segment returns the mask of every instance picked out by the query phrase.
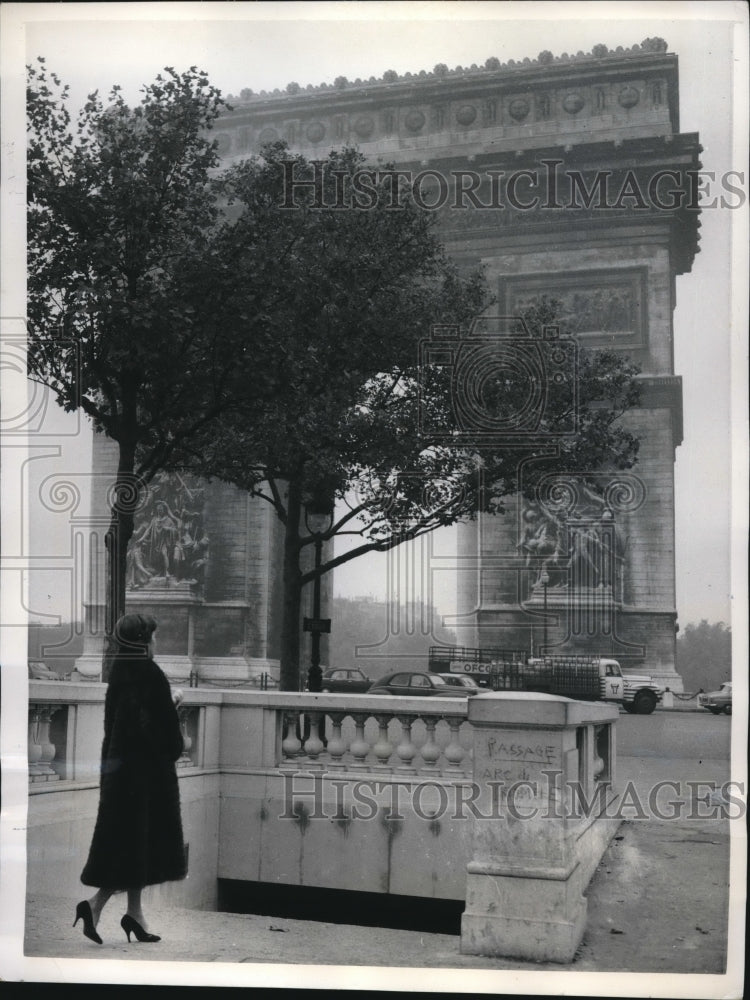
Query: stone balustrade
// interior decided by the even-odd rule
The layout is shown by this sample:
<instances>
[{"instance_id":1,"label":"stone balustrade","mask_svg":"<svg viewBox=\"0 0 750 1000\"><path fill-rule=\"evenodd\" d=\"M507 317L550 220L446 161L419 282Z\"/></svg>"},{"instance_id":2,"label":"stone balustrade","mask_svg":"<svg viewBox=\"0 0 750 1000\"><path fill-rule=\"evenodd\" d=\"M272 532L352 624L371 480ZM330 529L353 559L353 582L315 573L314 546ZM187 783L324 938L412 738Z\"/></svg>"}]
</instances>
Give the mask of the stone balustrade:
<instances>
[{"instance_id":1,"label":"stone balustrade","mask_svg":"<svg viewBox=\"0 0 750 1000\"><path fill-rule=\"evenodd\" d=\"M275 697L276 711L282 714L281 764L291 763L334 771L389 773L408 776L421 774L448 777L469 776L471 767L471 742L467 724L467 698L392 698L373 695L304 695L301 707L295 695L291 707L283 694Z\"/></svg>"},{"instance_id":2,"label":"stone balustrade","mask_svg":"<svg viewBox=\"0 0 750 1000\"><path fill-rule=\"evenodd\" d=\"M204 766L205 715L208 708L243 706L244 711L262 712L266 719L256 727L258 732L274 732L276 739L271 759L261 753L264 764L359 772L395 773L407 776L425 774L448 777L468 776L471 772L471 739L467 719L467 699L401 698L397 700L380 696L241 691L212 689L188 689L178 711L184 746L178 766ZM96 776L100 743L91 742L96 729L103 731L103 704L106 685L69 682L31 681L29 701L29 778L34 783L50 780L85 780ZM85 743L85 761L76 745L76 736ZM97 756L90 756L95 743Z\"/></svg>"},{"instance_id":3,"label":"stone balustrade","mask_svg":"<svg viewBox=\"0 0 750 1000\"><path fill-rule=\"evenodd\" d=\"M44 791L42 786L52 781L73 782L98 782L106 685L102 683L34 680L29 682L28 735L28 755L30 792ZM204 746L205 716L211 705L219 706L221 695L209 692L201 699L194 690L178 711L183 739L183 752L177 763L180 768L204 766Z\"/></svg>"},{"instance_id":4,"label":"stone balustrade","mask_svg":"<svg viewBox=\"0 0 750 1000\"><path fill-rule=\"evenodd\" d=\"M549 696L500 691L470 698L396 698L379 696L188 688L178 710L184 745L178 767L185 839L190 848L191 879L154 890L173 905L214 907L221 881L296 885L466 901L461 948L468 953L570 961L584 931L586 910L584 889L618 823L603 814L615 799L615 707ZM73 894L96 816L105 687L104 683L29 681L29 765L28 874L30 891L43 891L53 856L56 876ZM588 803L582 811L568 807Z\"/></svg>"},{"instance_id":5,"label":"stone balustrade","mask_svg":"<svg viewBox=\"0 0 750 1000\"><path fill-rule=\"evenodd\" d=\"M102 734L105 684L95 685L68 681L29 680L28 725L29 793L44 792L71 782L86 783L98 783Z\"/></svg>"}]
</instances>

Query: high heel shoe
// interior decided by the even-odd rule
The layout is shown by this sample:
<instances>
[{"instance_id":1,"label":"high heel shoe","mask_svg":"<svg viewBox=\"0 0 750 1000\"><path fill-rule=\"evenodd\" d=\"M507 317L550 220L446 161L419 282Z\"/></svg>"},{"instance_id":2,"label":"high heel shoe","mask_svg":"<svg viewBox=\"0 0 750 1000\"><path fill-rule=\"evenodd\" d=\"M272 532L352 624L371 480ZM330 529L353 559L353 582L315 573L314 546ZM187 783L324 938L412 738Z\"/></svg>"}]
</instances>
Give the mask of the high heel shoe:
<instances>
[{"instance_id":1,"label":"high heel shoe","mask_svg":"<svg viewBox=\"0 0 750 1000\"><path fill-rule=\"evenodd\" d=\"M161 940L159 936L146 932L142 926L133 918L128 913L122 917L120 923L122 928L126 934L128 939L129 944L131 932L134 934L138 942L157 942Z\"/></svg>"},{"instance_id":2,"label":"high heel shoe","mask_svg":"<svg viewBox=\"0 0 750 1000\"><path fill-rule=\"evenodd\" d=\"M79 919L83 920L83 932L85 936L96 943L101 945L103 943L101 938L97 932L94 924L92 911L88 900L77 903L75 920L73 926L75 927Z\"/></svg>"}]
</instances>

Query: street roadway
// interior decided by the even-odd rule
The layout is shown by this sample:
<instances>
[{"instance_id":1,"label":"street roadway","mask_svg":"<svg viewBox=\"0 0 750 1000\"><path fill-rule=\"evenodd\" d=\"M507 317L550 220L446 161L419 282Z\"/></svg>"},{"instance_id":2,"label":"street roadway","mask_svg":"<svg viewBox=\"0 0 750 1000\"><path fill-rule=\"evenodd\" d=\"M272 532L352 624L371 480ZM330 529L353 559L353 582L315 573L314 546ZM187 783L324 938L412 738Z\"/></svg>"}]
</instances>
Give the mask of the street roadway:
<instances>
[{"instance_id":1,"label":"street roadway","mask_svg":"<svg viewBox=\"0 0 750 1000\"><path fill-rule=\"evenodd\" d=\"M709 711L700 712L658 711L646 716L621 713L616 725L617 751L619 755L631 757L653 757L695 760L693 761L729 759L732 716L714 716Z\"/></svg>"},{"instance_id":2,"label":"street roadway","mask_svg":"<svg viewBox=\"0 0 750 1000\"><path fill-rule=\"evenodd\" d=\"M729 786L731 716L715 716L708 712L657 711L645 717L621 713L616 726L616 786L620 792L619 813L625 821L606 853L586 893L589 902L586 934L575 967L599 970L603 954L608 968L645 972L722 973L725 968L729 922L729 821L743 815L746 789ZM738 912L745 911L741 885L736 886ZM738 851L743 855L743 836L737 835ZM737 954L742 954L741 934ZM729 806L725 794L734 800Z\"/></svg>"},{"instance_id":3,"label":"street roadway","mask_svg":"<svg viewBox=\"0 0 750 1000\"><path fill-rule=\"evenodd\" d=\"M677 782L679 787L678 797L682 796L687 801L699 799L709 793L710 788L720 791L730 779L730 744L732 716L715 716L708 712L657 711L650 715L642 716L621 713L616 725L616 785L622 794L629 781L637 788L640 797L646 796L662 782Z\"/></svg>"}]
</instances>

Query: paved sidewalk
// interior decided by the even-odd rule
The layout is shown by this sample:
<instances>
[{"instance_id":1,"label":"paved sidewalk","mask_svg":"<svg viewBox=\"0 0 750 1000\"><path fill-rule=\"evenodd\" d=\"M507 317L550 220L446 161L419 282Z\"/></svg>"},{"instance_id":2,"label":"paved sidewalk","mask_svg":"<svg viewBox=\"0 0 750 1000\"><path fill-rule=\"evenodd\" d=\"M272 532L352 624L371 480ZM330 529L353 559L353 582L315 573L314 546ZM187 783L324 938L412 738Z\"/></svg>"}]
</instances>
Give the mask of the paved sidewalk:
<instances>
[{"instance_id":1,"label":"paved sidewalk","mask_svg":"<svg viewBox=\"0 0 750 1000\"><path fill-rule=\"evenodd\" d=\"M110 902L99 929L105 943L101 947L86 940L72 923L75 900L50 897L28 899L25 953L29 956L168 962L268 963L388 967L618 972L723 973L727 941L728 823L725 819L689 819L685 794L670 797L683 800L683 818L676 820L625 820L589 885L587 932L573 964L535 963L461 955L459 936L259 916L148 907L150 926L164 938L158 945L128 944L119 926L120 908ZM665 774L665 760L626 758L619 762L621 790L630 779L643 795L658 779L726 781L727 761L701 761L700 774L684 762L670 761L670 774Z\"/></svg>"}]
</instances>

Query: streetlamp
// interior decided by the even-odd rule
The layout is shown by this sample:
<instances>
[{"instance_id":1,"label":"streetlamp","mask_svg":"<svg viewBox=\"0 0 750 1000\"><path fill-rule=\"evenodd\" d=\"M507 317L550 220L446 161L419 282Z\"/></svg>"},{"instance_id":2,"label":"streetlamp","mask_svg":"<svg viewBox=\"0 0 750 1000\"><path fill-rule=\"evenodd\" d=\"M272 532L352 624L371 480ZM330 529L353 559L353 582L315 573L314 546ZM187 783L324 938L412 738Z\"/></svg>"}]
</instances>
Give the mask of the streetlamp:
<instances>
[{"instance_id":1,"label":"streetlamp","mask_svg":"<svg viewBox=\"0 0 750 1000\"><path fill-rule=\"evenodd\" d=\"M322 687L322 671L320 665L320 638L322 633L330 633L331 620L321 618L321 578L320 569L322 562L322 548L333 523L333 510L331 505L324 508L305 507L305 522L307 529L314 540L314 550L315 556L314 567L315 573L313 581L313 602L312 617L303 619L303 630L311 632L311 656L307 679L307 687L309 692L320 692ZM310 526L312 517L317 521L316 526Z\"/></svg>"},{"instance_id":2,"label":"streetlamp","mask_svg":"<svg viewBox=\"0 0 750 1000\"><path fill-rule=\"evenodd\" d=\"M544 569L539 577L543 587L543 641L542 656L546 652L548 637L547 631L548 627L547 618L547 591L549 580L549 573Z\"/></svg>"}]
</instances>

